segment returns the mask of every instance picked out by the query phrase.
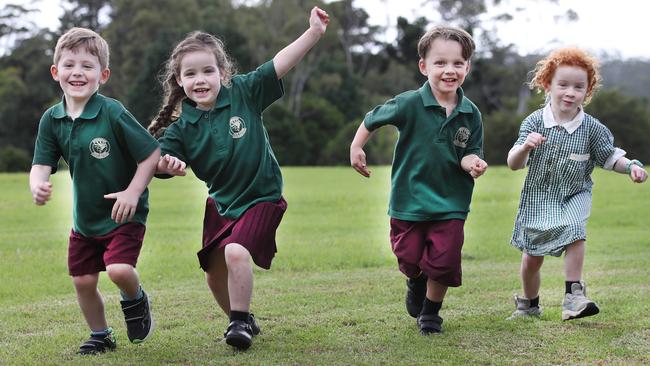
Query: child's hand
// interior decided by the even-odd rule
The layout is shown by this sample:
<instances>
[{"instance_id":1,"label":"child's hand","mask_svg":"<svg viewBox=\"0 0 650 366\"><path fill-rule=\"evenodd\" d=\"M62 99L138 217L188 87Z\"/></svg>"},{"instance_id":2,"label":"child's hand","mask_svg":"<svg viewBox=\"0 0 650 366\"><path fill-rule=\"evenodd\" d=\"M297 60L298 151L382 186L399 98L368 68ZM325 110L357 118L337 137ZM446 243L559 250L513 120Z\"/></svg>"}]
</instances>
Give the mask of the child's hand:
<instances>
[{"instance_id":1,"label":"child's hand","mask_svg":"<svg viewBox=\"0 0 650 366\"><path fill-rule=\"evenodd\" d=\"M46 182L42 182L34 187L32 187L31 191L35 205L45 205L50 198L52 193L52 184L48 181L44 181Z\"/></svg>"},{"instance_id":2,"label":"child's hand","mask_svg":"<svg viewBox=\"0 0 650 366\"><path fill-rule=\"evenodd\" d=\"M476 179L477 178L484 174L487 169L488 165L485 161L479 158L476 158L470 167L470 169L469 173L472 177Z\"/></svg>"},{"instance_id":3,"label":"child's hand","mask_svg":"<svg viewBox=\"0 0 650 366\"><path fill-rule=\"evenodd\" d=\"M631 180L636 183L641 183L645 182L648 176L648 173L643 168L636 165L632 165L631 167L630 176Z\"/></svg>"},{"instance_id":4,"label":"child's hand","mask_svg":"<svg viewBox=\"0 0 650 366\"><path fill-rule=\"evenodd\" d=\"M186 163L179 159L168 154L167 154L160 158L157 167L157 173L161 173L176 176L185 176L186 174L185 167L186 169Z\"/></svg>"},{"instance_id":5,"label":"child's hand","mask_svg":"<svg viewBox=\"0 0 650 366\"><path fill-rule=\"evenodd\" d=\"M366 155L362 148L356 147L351 147L350 152L350 156L351 166L360 174L365 177L369 178L372 172L367 169L366 162Z\"/></svg>"},{"instance_id":6,"label":"child's hand","mask_svg":"<svg viewBox=\"0 0 650 366\"><path fill-rule=\"evenodd\" d=\"M136 211L140 195L127 189L123 191L104 195L105 199L116 199L111 214L111 219L119 224L128 222L132 219Z\"/></svg>"},{"instance_id":7,"label":"child's hand","mask_svg":"<svg viewBox=\"0 0 650 366\"><path fill-rule=\"evenodd\" d=\"M329 23L329 15L323 10L317 7L315 7L311 10L309 22L310 24L310 28L316 30L319 34L323 34L326 30L327 26Z\"/></svg>"},{"instance_id":8,"label":"child's hand","mask_svg":"<svg viewBox=\"0 0 650 366\"><path fill-rule=\"evenodd\" d=\"M524 141L523 147L525 150L530 151L537 148L546 141L546 137L545 137L540 134L536 132L531 132L526 138L525 143Z\"/></svg>"}]
</instances>

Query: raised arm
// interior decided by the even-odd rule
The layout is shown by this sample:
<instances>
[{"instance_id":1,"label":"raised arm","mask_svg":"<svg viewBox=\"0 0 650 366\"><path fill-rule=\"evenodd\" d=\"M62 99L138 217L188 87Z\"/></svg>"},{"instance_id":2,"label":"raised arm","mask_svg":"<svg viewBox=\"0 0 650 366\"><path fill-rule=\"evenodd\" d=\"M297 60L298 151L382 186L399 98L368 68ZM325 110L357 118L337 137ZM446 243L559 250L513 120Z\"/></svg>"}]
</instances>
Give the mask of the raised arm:
<instances>
[{"instance_id":1,"label":"raised arm","mask_svg":"<svg viewBox=\"0 0 650 366\"><path fill-rule=\"evenodd\" d=\"M308 30L303 33L300 37L277 53L273 60L275 70L279 80L290 71L318 41L326 29L329 22L329 17L326 12L315 6L311 11L309 21L310 26Z\"/></svg>"},{"instance_id":2,"label":"raised arm","mask_svg":"<svg viewBox=\"0 0 650 366\"><path fill-rule=\"evenodd\" d=\"M52 192L52 184L48 181L52 171L51 166L37 164L32 166L29 178L30 189L35 204L40 205L44 205L50 199Z\"/></svg>"},{"instance_id":3,"label":"raised arm","mask_svg":"<svg viewBox=\"0 0 650 366\"><path fill-rule=\"evenodd\" d=\"M527 135L525 142L521 145L517 145L510 150L508 154L507 160L507 164L510 169L515 170L521 169L525 167L530 153L532 150L537 148L546 141L546 138L540 134L536 132L532 132Z\"/></svg>"}]
</instances>

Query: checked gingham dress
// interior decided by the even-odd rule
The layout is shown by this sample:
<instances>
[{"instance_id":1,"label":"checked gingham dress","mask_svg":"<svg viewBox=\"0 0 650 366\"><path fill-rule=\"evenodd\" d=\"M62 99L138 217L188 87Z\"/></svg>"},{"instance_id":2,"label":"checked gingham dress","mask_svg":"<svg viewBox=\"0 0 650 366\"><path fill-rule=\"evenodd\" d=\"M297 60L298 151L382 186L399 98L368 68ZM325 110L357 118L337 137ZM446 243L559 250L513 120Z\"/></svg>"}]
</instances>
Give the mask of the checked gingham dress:
<instances>
[{"instance_id":1,"label":"checked gingham dress","mask_svg":"<svg viewBox=\"0 0 650 366\"><path fill-rule=\"evenodd\" d=\"M586 224L590 214L592 181L590 175L596 165L611 171L617 159L625 155L625 151L614 147L612 132L595 118L580 110L577 116L571 121L559 125L555 122L549 103L545 107L534 112L522 122L518 138L513 148L524 143L529 133L536 132L548 138L541 146L531 151L527 163L529 168L522 191L511 242L511 244L529 255L538 256L549 255L560 256L566 247L577 240L586 239Z\"/></svg>"}]
</instances>

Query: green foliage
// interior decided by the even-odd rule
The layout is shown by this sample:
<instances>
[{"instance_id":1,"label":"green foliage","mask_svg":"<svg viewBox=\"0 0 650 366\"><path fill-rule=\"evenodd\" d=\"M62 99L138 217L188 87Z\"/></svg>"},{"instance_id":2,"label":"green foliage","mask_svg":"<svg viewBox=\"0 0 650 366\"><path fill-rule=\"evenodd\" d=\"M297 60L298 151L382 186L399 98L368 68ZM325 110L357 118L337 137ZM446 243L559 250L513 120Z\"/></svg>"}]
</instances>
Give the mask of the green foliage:
<instances>
[{"instance_id":1,"label":"green foliage","mask_svg":"<svg viewBox=\"0 0 650 366\"><path fill-rule=\"evenodd\" d=\"M67 0L61 28L54 33L28 26L21 19L31 8L8 5L0 10L0 38L12 37L17 41L0 59L0 146L11 145L32 152L39 119L46 109L60 100L61 90L48 73L56 37L72 26L94 27L108 41L111 51L111 79L99 92L120 100L145 127L157 113L162 103L162 92L159 80L161 70L172 49L188 32L198 29L213 33L224 40L227 50L236 61L240 73L249 73L307 30L309 10L315 5L326 9L332 18L328 29L318 43L291 72L284 77L285 95L266 111L264 118L274 151L282 165L349 165L348 149L356 128L369 110L401 92L419 88L426 79L418 70L417 43L421 34L435 22L443 20L481 35L477 40L479 50L472 60L472 69L463 87L466 94L481 110L485 125L485 154L490 164L502 164L523 118L542 103L539 96L532 96L526 85L527 73L539 59L538 55L519 56L511 45L502 45L494 32L484 28L486 1L429 0L422 3L423 8L436 10L429 15L435 19L421 17L411 21L401 17L396 21L397 38L385 41L384 29L368 24L368 15L362 4L351 0L306 2L301 0L234 1L226 0ZM602 66L607 89L619 87L620 95L601 94L615 99L613 104L598 94L588 109L610 127L621 147L640 159L649 160L649 153L642 137L647 135L650 113L647 93L644 88L647 62L610 60ZM369 160L379 163L391 163L396 133L393 129L381 129L370 142L366 150ZM496 21L508 20L508 16L500 16Z\"/></svg>"},{"instance_id":2,"label":"green foliage","mask_svg":"<svg viewBox=\"0 0 650 366\"><path fill-rule=\"evenodd\" d=\"M31 167L31 159L29 154L26 150L17 148L11 145L9 145L4 147L0 148L0 172L23 172L28 171Z\"/></svg>"}]
</instances>

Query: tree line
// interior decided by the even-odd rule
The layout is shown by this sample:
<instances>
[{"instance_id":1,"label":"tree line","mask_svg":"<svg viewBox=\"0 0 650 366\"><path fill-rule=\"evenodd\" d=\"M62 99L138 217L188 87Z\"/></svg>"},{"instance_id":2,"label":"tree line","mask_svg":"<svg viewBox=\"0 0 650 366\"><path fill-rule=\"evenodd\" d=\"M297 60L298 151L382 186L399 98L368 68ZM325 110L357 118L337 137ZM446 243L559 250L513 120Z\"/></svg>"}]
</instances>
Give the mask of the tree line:
<instances>
[{"instance_id":1,"label":"tree line","mask_svg":"<svg viewBox=\"0 0 650 366\"><path fill-rule=\"evenodd\" d=\"M60 101L62 93L48 72L57 37L73 26L87 27L97 31L108 41L111 51L111 79L99 90L102 94L119 99L145 127L160 108L162 91L158 80L162 66L175 44L191 31L199 29L220 36L241 73L252 71L307 29L307 14L317 4L329 13L332 20L325 35L298 66L284 78L286 95L264 113L265 122L276 156L282 165L348 165L348 148L356 129L367 111L402 91L419 88L426 80L418 71L417 40L433 22L424 16L413 20L397 18L397 37L386 42L383 28L369 24L368 13L350 0L328 2L296 0L267 0L243 2L222 0L69 0L59 28L53 31L25 23L24 18L33 8L9 4L0 10L0 46L12 41L0 58L0 171L24 171L29 169L40 116L50 106ZM424 4L425 13L437 14L437 20L462 27L475 35L480 47L472 62L472 70L463 87L466 94L482 110L485 133L485 158L490 165L504 164L506 155L516 138L521 120L543 103L543 95L531 93L526 84L528 73L542 55L519 55L513 45L503 45L494 33L482 28L481 15L486 12L486 0L458 1L428 0ZM642 60L608 60L603 64L604 88L585 109L611 128L618 145L642 161L650 161L650 147L644 143L650 129L649 91L647 85L650 63ZM397 131L388 128L380 130L367 147L369 164L389 164Z\"/></svg>"}]
</instances>

